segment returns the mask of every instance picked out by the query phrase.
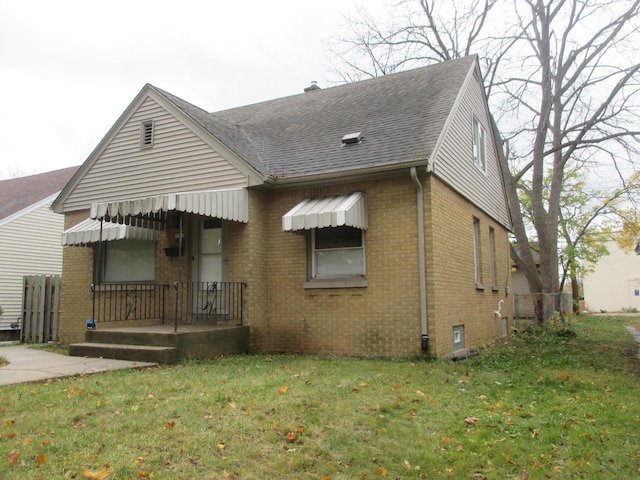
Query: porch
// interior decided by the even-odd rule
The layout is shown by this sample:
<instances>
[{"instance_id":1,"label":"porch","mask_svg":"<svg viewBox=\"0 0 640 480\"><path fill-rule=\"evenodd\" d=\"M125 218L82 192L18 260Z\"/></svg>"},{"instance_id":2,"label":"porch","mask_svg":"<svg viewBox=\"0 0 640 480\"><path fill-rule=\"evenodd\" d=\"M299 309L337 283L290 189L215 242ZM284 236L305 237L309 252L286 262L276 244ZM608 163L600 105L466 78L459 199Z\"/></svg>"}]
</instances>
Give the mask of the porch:
<instances>
[{"instance_id":1,"label":"porch","mask_svg":"<svg viewBox=\"0 0 640 480\"><path fill-rule=\"evenodd\" d=\"M243 297L245 284L236 282L176 282L171 286L167 284L108 284L91 286L92 302L92 318L88 320L84 343L70 344L68 353L73 356L89 356L171 364L187 358L213 358L227 354L247 352L249 343L249 326L243 324Z\"/></svg>"}]
</instances>

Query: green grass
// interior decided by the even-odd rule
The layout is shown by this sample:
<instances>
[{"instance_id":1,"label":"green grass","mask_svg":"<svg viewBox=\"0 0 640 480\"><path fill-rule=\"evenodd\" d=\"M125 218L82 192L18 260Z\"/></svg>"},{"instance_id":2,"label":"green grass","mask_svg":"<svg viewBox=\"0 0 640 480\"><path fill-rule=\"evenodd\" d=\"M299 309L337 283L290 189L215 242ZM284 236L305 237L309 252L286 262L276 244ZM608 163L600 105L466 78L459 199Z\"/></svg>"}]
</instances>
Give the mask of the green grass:
<instances>
[{"instance_id":1,"label":"green grass","mask_svg":"<svg viewBox=\"0 0 640 480\"><path fill-rule=\"evenodd\" d=\"M625 323L640 324L637 318L583 318L569 330L560 328L547 332L529 332L481 352L479 356L465 362L411 360L401 361L303 356L234 356L210 362L190 362L177 366L135 371L119 371L40 384L5 387L0 390L0 479L106 478L111 479L288 479L400 478L405 479L520 479L527 470L530 479L603 478L637 478L640 474L640 402L640 373L635 344L624 328Z\"/></svg>"}]
</instances>

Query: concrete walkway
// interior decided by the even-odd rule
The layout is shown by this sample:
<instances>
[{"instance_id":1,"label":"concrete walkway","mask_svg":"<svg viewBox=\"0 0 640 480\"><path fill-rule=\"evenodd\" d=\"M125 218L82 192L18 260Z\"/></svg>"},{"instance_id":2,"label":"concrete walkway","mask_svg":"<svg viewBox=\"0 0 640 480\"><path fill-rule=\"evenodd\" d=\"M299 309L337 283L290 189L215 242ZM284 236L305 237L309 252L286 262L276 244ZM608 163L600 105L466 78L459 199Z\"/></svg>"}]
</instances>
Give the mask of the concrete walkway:
<instances>
[{"instance_id":1,"label":"concrete walkway","mask_svg":"<svg viewBox=\"0 0 640 480\"><path fill-rule=\"evenodd\" d=\"M153 363L95 358L75 357L53 353L37 348L29 348L24 345L14 345L10 346L0 346L0 354L9 364L0 367L0 385L9 385L14 384L45 381L51 379L103 372L119 369L131 369L152 367L158 365Z\"/></svg>"}]
</instances>

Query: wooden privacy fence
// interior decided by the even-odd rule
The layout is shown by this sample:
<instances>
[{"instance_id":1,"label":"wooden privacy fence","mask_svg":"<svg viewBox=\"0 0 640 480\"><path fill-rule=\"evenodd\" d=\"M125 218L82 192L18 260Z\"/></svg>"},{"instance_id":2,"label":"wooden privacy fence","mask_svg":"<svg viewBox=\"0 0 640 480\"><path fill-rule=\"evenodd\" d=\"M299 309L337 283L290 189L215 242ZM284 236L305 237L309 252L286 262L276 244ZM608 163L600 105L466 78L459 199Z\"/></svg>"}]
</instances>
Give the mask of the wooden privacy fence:
<instances>
[{"instance_id":1,"label":"wooden privacy fence","mask_svg":"<svg viewBox=\"0 0 640 480\"><path fill-rule=\"evenodd\" d=\"M61 277L57 275L38 275L36 276L25 276L23 280L23 311L20 338L21 342L40 343L45 343L58 340L59 313L61 282Z\"/></svg>"}]
</instances>

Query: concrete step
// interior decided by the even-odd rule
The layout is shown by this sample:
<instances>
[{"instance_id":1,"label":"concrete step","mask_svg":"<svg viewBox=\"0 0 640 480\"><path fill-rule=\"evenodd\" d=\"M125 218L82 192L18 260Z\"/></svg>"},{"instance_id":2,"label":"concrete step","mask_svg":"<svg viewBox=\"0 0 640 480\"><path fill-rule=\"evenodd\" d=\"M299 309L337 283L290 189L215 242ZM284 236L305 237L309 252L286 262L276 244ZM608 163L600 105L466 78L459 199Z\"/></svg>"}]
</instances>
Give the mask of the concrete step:
<instances>
[{"instance_id":1,"label":"concrete step","mask_svg":"<svg viewBox=\"0 0 640 480\"><path fill-rule=\"evenodd\" d=\"M176 348L167 346L137 345L109 343L83 342L69 345L69 355L74 356L117 359L122 360L152 362L163 364L174 364L178 362L178 352Z\"/></svg>"},{"instance_id":2,"label":"concrete step","mask_svg":"<svg viewBox=\"0 0 640 480\"><path fill-rule=\"evenodd\" d=\"M172 332L151 332L143 330L129 329L107 329L103 330L87 330L85 333L85 342L94 343L134 345L156 346L161 347L176 347L176 335Z\"/></svg>"}]
</instances>

